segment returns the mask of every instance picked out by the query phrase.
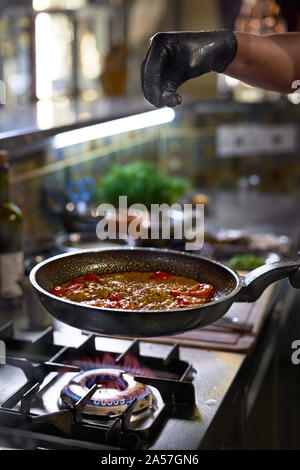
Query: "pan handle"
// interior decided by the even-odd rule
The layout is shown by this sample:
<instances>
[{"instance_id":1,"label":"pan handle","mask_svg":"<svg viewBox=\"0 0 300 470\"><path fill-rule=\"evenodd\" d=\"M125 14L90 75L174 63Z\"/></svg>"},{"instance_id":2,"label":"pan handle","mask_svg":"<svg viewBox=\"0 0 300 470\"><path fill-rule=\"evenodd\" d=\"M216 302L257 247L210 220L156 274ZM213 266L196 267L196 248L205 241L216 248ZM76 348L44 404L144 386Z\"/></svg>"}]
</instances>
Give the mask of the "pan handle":
<instances>
[{"instance_id":1,"label":"pan handle","mask_svg":"<svg viewBox=\"0 0 300 470\"><path fill-rule=\"evenodd\" d=\"M291 284L294 288L300 288L300 260L288 260L265 265L264 265L248 273L245 278L242 278L243 286L237 295L235 301L240 302L255 302L269 285L281 279L288 278Z\"/></svg>"}]
</instances>

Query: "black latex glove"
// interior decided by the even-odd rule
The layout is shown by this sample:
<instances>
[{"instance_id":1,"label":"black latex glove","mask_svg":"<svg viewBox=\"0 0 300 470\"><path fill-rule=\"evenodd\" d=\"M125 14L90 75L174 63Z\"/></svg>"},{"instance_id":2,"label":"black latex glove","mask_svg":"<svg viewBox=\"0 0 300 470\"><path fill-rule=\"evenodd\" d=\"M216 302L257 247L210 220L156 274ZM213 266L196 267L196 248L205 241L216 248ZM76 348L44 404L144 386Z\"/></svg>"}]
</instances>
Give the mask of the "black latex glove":
<instances>
[{"instance_id":1,"label":"black latex glove","mask_svg":"<svg viewBox=\"0 0 300 470\"><path fill-rule=\"evenodd\" d=\"M223 72L233 60L236 54L238 45L236 36L231 30L219 30L217 31L185 32L176 32L158 33L151 38L148 50L142 65L141 75L143 92L148 101L157 107L169 106L173 107L182 103L182 98L177 92L178 87L188 80L199 76L205 73L213 71L218 72Z\"/></svg>"}]
</instances>

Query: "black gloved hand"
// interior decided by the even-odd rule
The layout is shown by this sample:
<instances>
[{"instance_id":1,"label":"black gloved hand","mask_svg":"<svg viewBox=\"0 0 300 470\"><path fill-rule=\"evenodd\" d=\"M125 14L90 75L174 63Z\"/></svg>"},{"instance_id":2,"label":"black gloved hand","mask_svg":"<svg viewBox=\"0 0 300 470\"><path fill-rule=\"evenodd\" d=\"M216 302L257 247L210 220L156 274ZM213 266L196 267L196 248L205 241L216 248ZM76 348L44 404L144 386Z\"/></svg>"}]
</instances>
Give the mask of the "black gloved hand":
<instances>
[{"instance_id":1,"label":"black gloved hand","mask_svg":"<svg viewBox=\"0 0 300 470\"><path fill-rule=\"evenodd\" d=\"M237 38L233 32L229 30L220 30L216 31L182 32L158 33L151 38L148 50L142 65L141 75L143 92L147 100L157 107L169 106L173 107L182 103L182 98L177 92L178 87L188 80L194 78L211 71L223 72L233 60L236 54L238 46Z\"/></svg>"}]
</instances>

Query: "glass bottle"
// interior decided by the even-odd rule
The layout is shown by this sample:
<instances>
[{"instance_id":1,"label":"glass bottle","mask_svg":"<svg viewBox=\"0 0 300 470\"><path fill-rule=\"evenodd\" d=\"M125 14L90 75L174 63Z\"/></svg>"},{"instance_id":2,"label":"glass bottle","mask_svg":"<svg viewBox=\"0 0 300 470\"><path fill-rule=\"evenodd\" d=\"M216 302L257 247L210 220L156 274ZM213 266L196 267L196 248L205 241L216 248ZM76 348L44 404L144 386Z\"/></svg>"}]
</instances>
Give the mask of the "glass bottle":
<instances>
[{"instance_id":1,"label":"glass bottle","mask_svg":"<svg viewBox=\"0 0 300 470\"><path fill-rule=\"evenodd\" d=\"M22 296L22 291L18 282L23 273L23 253L22 246L23 218L21 210L10 201L9 192L9 172L8 153L5 151L0 151L0 299L14 299Z\"/></svg>"}]
</instances>

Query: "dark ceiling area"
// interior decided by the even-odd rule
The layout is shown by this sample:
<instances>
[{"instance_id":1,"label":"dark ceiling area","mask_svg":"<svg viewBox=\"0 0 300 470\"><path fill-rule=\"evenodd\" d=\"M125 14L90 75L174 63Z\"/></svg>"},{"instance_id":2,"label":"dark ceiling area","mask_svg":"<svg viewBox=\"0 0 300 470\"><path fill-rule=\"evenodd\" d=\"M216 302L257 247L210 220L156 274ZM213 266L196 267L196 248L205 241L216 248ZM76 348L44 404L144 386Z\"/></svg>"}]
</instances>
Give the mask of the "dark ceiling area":
<instances>
[{"instance_id":1,"label":"dark ceiling area","mask_svg":"<svg viewBox=\"0 0 300 470\"><path fill-rule=\"evenodd\" d=\"M277 4L281 7L281 12L287 23L288 31L296 31L300 30L300 4L299 0L277 0ZM234 29L235 20L238 16L242 4L242 0L219 0L220 7L223 25L224 28Z\"/></svg>"}]
</instances>

